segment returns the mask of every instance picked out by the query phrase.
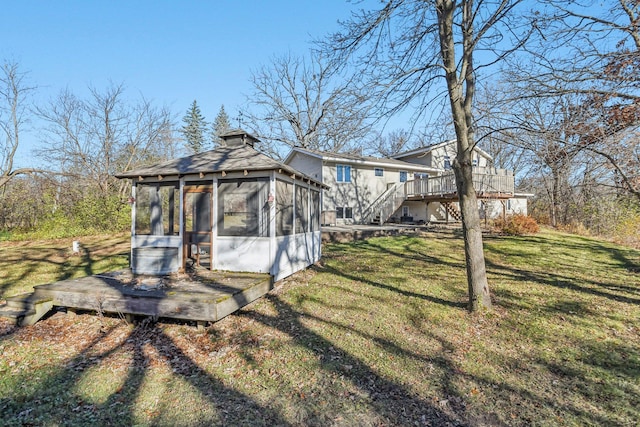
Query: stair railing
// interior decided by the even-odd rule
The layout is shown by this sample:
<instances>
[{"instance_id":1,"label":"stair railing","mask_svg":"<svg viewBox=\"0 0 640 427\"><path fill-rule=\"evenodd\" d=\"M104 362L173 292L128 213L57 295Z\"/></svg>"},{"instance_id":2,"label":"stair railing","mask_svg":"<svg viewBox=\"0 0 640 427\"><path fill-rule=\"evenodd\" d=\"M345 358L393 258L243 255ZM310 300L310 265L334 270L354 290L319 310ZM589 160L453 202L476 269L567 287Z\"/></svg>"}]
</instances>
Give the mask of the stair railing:
<instances>
[{"instance_id":1,"label":"stair railing","mask_svg":"<svg viewBox=\"0 0 640 427\"><path fill-rule=\"evenodd\" d=\"M402 204L406 198L405 182L397 183L391 186L377 199L372 203L363 216L364 223L372 223L375 218L378 218L379 225L384 224Z\"/></svg>"}]
</instances>

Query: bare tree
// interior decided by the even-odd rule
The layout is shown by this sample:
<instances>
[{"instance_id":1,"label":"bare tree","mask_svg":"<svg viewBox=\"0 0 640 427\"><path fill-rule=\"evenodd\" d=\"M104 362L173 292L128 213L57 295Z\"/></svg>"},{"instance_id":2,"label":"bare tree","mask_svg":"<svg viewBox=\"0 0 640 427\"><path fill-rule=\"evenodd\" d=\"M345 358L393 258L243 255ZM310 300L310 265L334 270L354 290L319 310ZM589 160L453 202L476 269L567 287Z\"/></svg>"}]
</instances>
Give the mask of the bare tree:
<instances>
[{"instance_id":1,"label":"bare tree","mask_svg":"<svg viewBox=\"0 0 640 427\"><path fill-rule=\"evenodd\" d=\"M570 127L574 137L571 141L576 148L589 152L603 159L616 178L620 188L640 198L640 150L635 138L640 123L640 3L636 0L618 0L606 3L588 0L569 0L564 2L542 1L548 5L548 14L544 16L546 24L545 37L538 46L531 46L527 56L521 55L516 62L509 63L511 83L518 87L521 98L531 98L544 97L558 100L570 95L573 102Z\"/></svg>"},{"instance_id":2,"label":"bare tree","mask_svg":"<svg viewBox=\"0 0 640 427\"><path fill-rule=\"evenodd\" d=\"M45 107L38 109L39 115L49 124L44 132L46 147L40 150L62 173L80 178L84 184L93 187L105 196L116 193L124 194L126 190L112 177L115 173L129 170L143 163L161 160L174 153L176 141L173 137L174 118L167 109L158 109L144 98L133 105L128 104L124 97L124 86L111 84L104 92L91 87L89 99L80 99L68 90L63 91Z\"/></svg>"},{"instance_id":3,"label":"bare tree","mask_svg":"<svg viewBox=\"0 0 640 427\"><path fill-rule=\"evenodd\" d=\"M367 135L371 127L368 115L369 111L369 101L359 91L355 80L336 82L344 76L337 75L337 70L325 62L320 55L312 53L310 59L297 58L290 55L274 58L270 64L254 71L252 76L253 92L249 101L255 108L247 116L256 134L276 146L286 148L299 147L332 152L349 151L356 147L359 141Z\"/></svg>"},{"instance_id":4,"label":"bare tree","mask_svg":"<svg viewBox=\"0 0 640 427\"><path fill-rule=\"evenodd\" d=\"M344 26L344 31L333 35L326 44L327 51L337 52L337 61L353 60L362 76L372 75L369 81L370 92L377 89L379 102L389 113L412 107L419 113L427 113L436 100L444 97L448 103L457 141L457 156L453 164L462 214L470 311L492 306L486 274L477 200L472 180L472 151L475 145L473 105L476 88L476 79L482 70L499 61L518 48L531 33L531 26L518 26L515 9L522 2L517 0L487 1L460 0L402 1L388 0L379 10L358 12ZM475 53L483 51L483 63L478 63Z\"/></svg>"},{"instance_id":5,"label":"bare tree","mask_svg":"<svg viewBox=\"0 0 640 427\"><path fill-rule=\"evenodd\" d=\"M18 63L5 61L0 68L0 129L2 133L0 137L0 189L4 188L10 180L19 175L40 172L33 168L20 168L14 169L14 159L20 143L20 134L29 118L29 111L27 101L30 93L35 90L35 86L30 86L26 80L26 73L20 71Z\"/></svg>"},{"instance_id":6,"label":"bare tree","mask_svg":"<svg viewBox=\"0 0 640 427\"><path fill-rule=\"evenodd\" d=\"M380 135L377 139L376 152L383 157L390 157L415 147L415 143L409 131L402 129L398 129L389 132L385 135Z\"/></svg>"}]
</instances>

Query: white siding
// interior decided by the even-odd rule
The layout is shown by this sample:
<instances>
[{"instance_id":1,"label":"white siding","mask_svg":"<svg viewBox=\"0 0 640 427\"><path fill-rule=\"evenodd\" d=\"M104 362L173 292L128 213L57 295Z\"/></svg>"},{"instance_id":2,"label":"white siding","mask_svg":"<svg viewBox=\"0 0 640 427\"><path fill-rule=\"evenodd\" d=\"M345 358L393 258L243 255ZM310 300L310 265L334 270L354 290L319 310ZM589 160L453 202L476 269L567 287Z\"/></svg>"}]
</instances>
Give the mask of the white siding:
<instances>
[{"instance_id":1,"label":"white siding","mask_svg":"<svg viewBox=\"0 0 640 427\"><path fill-rule=\"evenodd\" d=\"M417 153L404 157L400 158L400 160L415 164L419 164L429 167L441 169L445 169L445 157L448 156L451 163L454 161L457 151L456 143L453 140L452 142L433 147L431 151ZM478 167L485 167L489 166L490 162L489 158L485 156L485 154L475 149L472 155L472 161L475 160Z\"/></svg>"},{"instance_id":2,"label":"white siding","mask_svg":"<svg viewBox=\"0 0 640 427\"><path fill-rule=\"evenodd\" d=\"M399 169L392 169L388 167L383 167L384 171L383 176L375 176L375 167L366 165L351 165L351 182L336 182L336 165L341 163L325 162L323 169L324 183L331 187L324 192L323 202L323 210L334 210L338 207L352 207L353 219L337 219L337 223L359 223L363 221L363 214L367 209L374 202L392 185L400 182ZM408 179L413 179L412 174L408 173Z\"/></svg>"},{"instance_id":3,"label":"white siding","mask_svg":"<svg viewBox=\"0 0 640 427\"><path fill-rule=\"evenodd\" d=\"M292 157L288 164L288 165L312 178L324 183L322 172L323 170L322 163L323 163L321 159L300 153L299 152L295 152Z\"/></svg>"}]
</instances>

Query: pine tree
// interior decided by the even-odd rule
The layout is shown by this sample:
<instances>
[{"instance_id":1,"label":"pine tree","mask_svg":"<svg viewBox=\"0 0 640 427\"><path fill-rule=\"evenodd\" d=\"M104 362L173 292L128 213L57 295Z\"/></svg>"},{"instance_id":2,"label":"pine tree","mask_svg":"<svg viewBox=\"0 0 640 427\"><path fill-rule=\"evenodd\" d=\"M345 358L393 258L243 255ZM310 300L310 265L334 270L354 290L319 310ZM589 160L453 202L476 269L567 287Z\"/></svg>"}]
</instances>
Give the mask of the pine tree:
<instances>
[{"instance_id":1,"label":"pine tree","mask_svg":"<svg viewBox=\"0 0 640 427\"><path fill-rule=\"evenodd\" d=\"M214 146L218 146L223 145L224 141L220 136L229 131L231 127L230 119L224 108L224 105L222 105L217 116L212 124L211 129L211 138Z\"/></svg>"},{"instance_id":2,"label":"pine tree","mask_svg":"<svg viewBox=\"0 0 640 427\"><path fill-rule=\"evenodd\" d=\"M184 126L180 129L186 141L187 148L194 153L198 153L203 151L206 149L204 136L206 131L207 124L204 117L201 113L199 106L197 104L195 99L183 118Z\"/></svg>"}]
</instances>

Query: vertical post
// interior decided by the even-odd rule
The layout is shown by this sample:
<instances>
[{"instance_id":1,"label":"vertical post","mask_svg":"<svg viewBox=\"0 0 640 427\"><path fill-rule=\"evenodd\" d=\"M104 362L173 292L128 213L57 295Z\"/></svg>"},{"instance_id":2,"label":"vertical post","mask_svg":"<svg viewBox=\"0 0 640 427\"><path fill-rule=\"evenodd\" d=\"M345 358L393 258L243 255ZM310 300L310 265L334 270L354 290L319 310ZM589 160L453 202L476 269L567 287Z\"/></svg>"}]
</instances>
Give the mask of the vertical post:
<instances>
[{"instance_id":1,"label":"vertical post","mask_svg":"<svg viewBox=\"0 0 640 427\"><path fill-rule=\"evenodd\" d=\"M446 224L449 224L449 208L450 204L447 202L444 203L445 211Z\"/></svg>"},{"instance_id":2,"label":"vertical post","mask_svg":"<svg viewBox=\"0 0 640 427\"><path fill-rule=\"evenodd\" d=\"M136 216L137 215L136 208L137 186L137 180L134 180L134 182L131 189L131 196L133 201L131 205L132 208L131 213L131 236L135 236L135 232Z\"/></svg>"},{"instance_id":3,"label":"vertical post","mask_svg":"<svg viewBox=\"0 0 640 427\"><path fill-rule=\"evenodd\" d=\"M175 231L174 228L174 223L175 217L174 219L175 201L174 192L172 189L170 192L169 190L168 201L169 209L168 216L168 220L169 224L168 235L173 236Z\"/></svg>"},{"instance_id":4,"label":"vertical post","mask_svg":"<svg viewBox=\"0 0 640 427\"><path fill-rule=\"evenodd\" d=\"M269 243L270 274L274 277L277 276L279 266L274 265L278 256L276 256L277 250L276 225L276 210L277 201L276 186L276 170L271 170L269 177L269 194L273 200L269 202Z\"/></svg>"},{"instance_id":5,"label":"vertical post","mask_svg":"<svg viewBox=\"0 0 640 427\"><path fill-rule=\"evenodd\" d=\"M131 206L131 219L130 258L130 268L134 271L134 250L136 246L136 230L137 206L137 179L134 179L131 190L132 203Z\"/></svg>"},{"instance_id":6,"label":"vertical post","mask_svg":"<svg viewBox=\"0 0 640 427\"><path fill-rule=\"evenodd\" d=\"M211 214L212 219L211 236L211 243L210 252L211 258L210 262L211 270L217 270L218 250L217 240L218 232L218 220L219 216L218 207L218 175L214 173L212 180L212 190L211 201L212 205Z\"/></svg>"},{"instance_id":7,"label":"vertical post","mask_svg":"<svg viewBox=\"0 0 640 427\"><path fill-rule=\"evenodd\" d=\"M429 212L429 202L427 201L425 201L425 225L428 225L430 221Z\"/></svg>"},{"instance_id":8,"label":"vertical post","mask_svg":"<svg viewBox=\"0 0 640 427\"><path fill-rule=\"evenodd\" d=\"M185 226L184 219L185 221L184 214L185 216L184 207L184 188L185 180L183 176L179 180L179 232L180 248L178 251L178 256L179 258L178 263L182 271L186 267L185 262L185 241L184 243L185 235L184 231Z\"/></svg>"}]
</instances>

